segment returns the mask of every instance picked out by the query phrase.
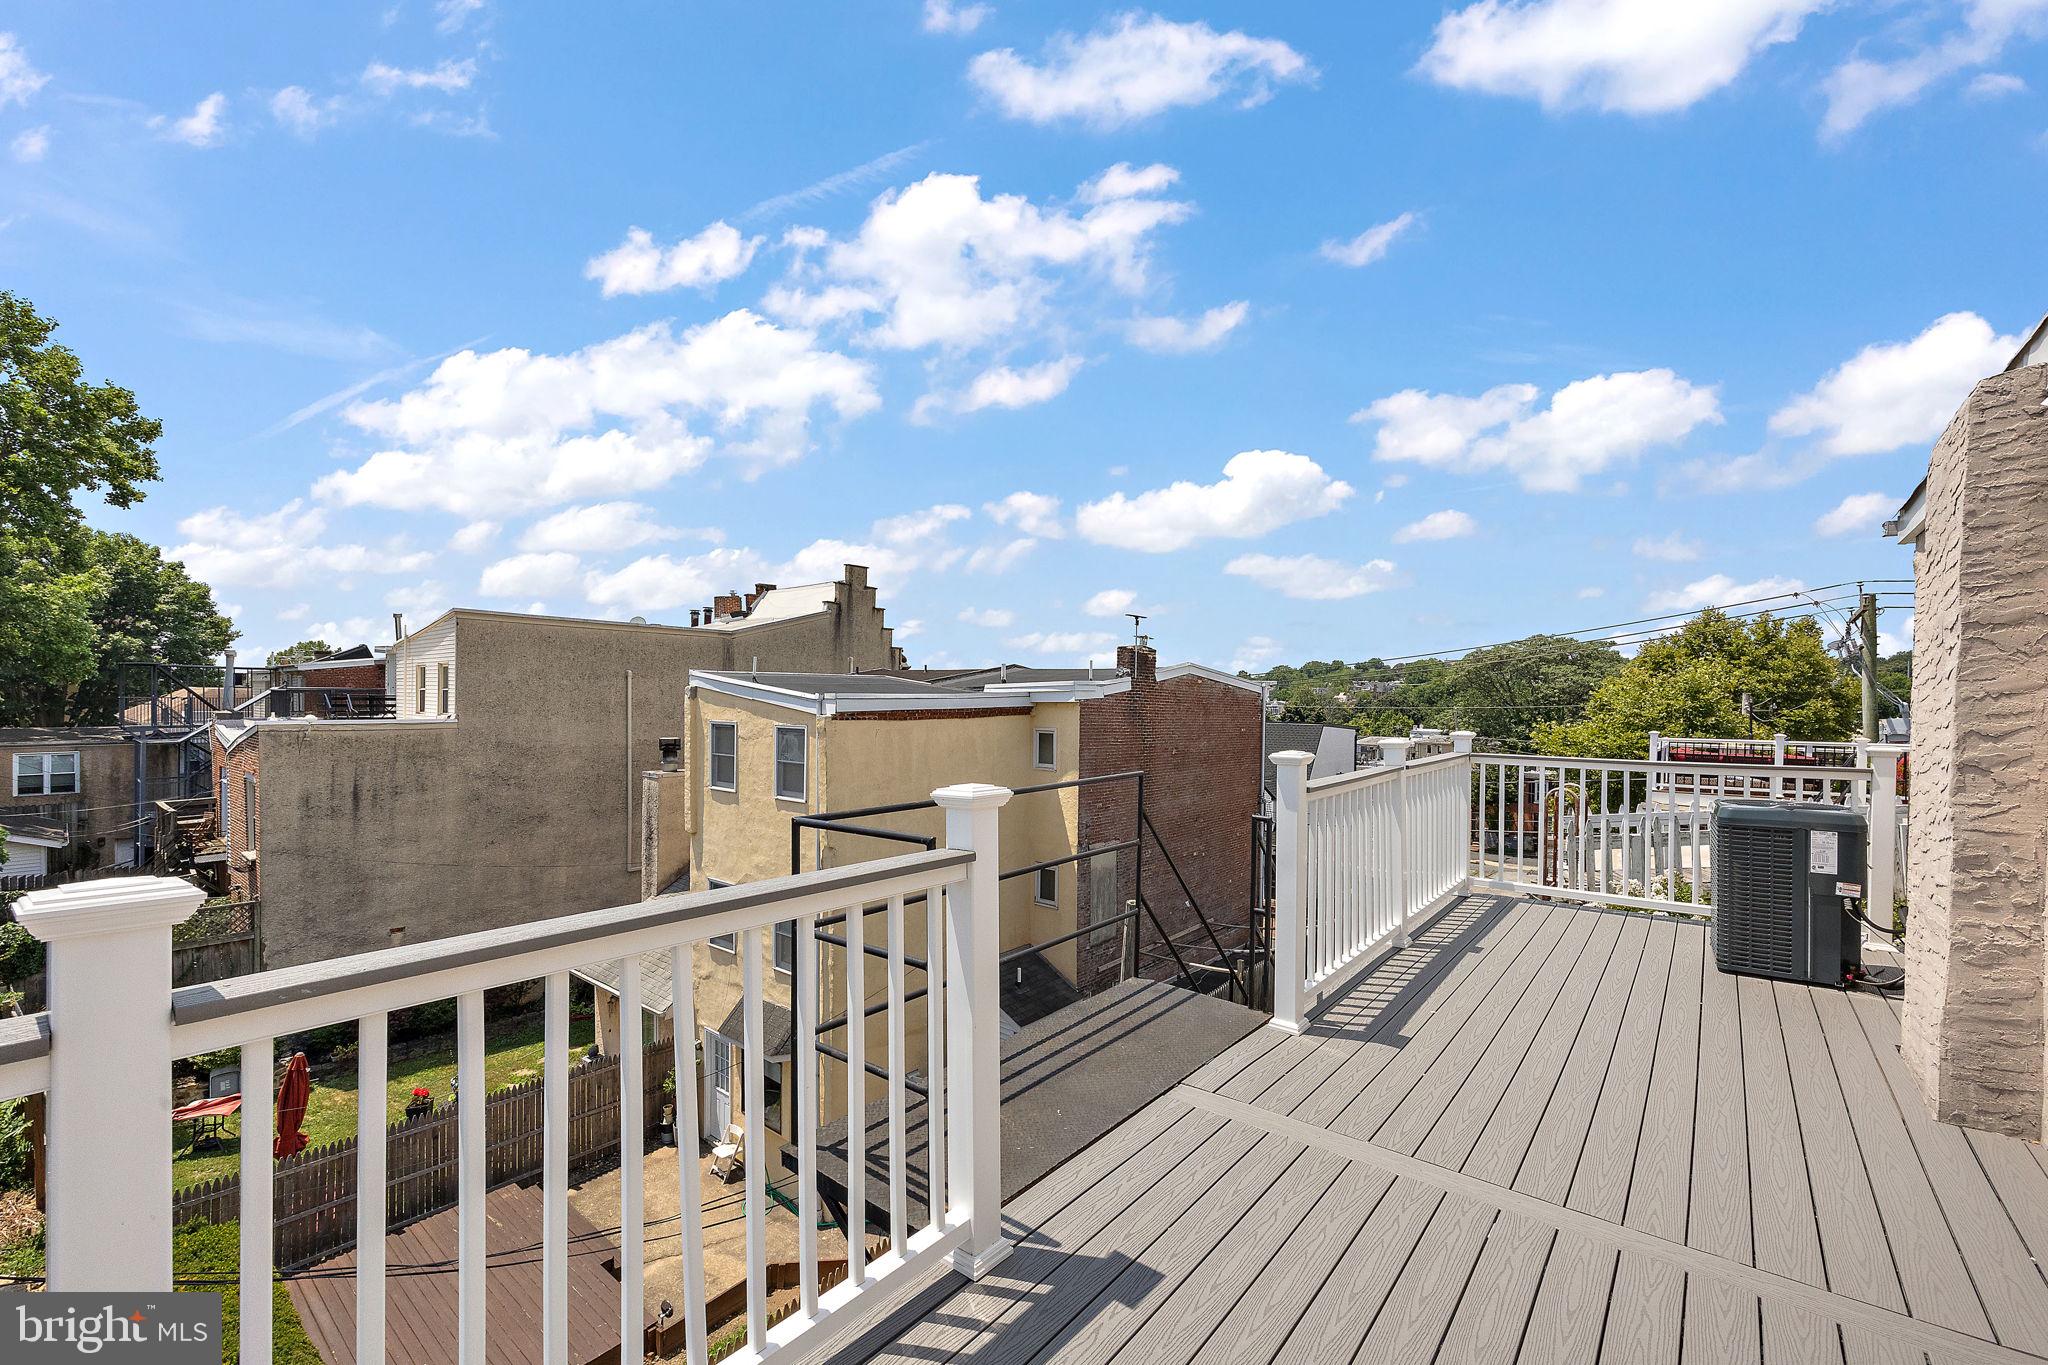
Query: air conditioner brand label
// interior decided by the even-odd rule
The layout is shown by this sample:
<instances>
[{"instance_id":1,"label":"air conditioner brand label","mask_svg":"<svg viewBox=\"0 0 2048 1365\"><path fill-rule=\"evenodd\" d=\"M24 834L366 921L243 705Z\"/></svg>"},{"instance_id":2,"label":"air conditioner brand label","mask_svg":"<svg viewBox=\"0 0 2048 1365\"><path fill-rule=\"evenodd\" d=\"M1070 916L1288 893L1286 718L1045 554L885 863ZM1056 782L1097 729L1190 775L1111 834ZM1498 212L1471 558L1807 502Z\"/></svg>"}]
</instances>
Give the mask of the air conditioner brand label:
<instances>
[{"instance_id":1,"label":"air conditioner brand label","mask_svg":"<svg viewBox=\"0 0 2048 1365\"><path fill-rule=\"evenodd\" d=\"M1809 833L1809 873L1834 876L1839 870L1839 836L1837 832L1816 830Z\"/></svg>"}]
</instances>

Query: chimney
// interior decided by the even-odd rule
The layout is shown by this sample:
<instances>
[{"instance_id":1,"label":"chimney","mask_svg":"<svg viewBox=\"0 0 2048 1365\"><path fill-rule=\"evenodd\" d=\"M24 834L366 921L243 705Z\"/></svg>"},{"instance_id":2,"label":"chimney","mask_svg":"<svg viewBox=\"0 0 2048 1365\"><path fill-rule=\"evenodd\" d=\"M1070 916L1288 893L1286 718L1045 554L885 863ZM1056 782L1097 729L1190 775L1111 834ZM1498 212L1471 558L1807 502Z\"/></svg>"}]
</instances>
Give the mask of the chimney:
<instances>
[{"instance_id":1,"label":"chimney","mask_svg":"<svg viewBox=\"0 0 2048 1365\"><path fill-rule=\"evenodd\" d=\"M701 614L698 609L691 609L689 621L692 628L697 628L700 624L700 618Z\"/></svg>"},{"instance_id":2,"label":"chimney","mask_svg":"<svg viewBox=\"0 0 2048 1365\"><path fill-rule=\"evenodd\" d=\"M733 592L716 596L713 604L716 618L721 620L738 617L743 614L743 599L735 589Z\"/></svg>"},{"instance_id":3,"label":"chimney","mask_svg":"<svg viewBox=\"0 0 2048 1365\"><path fill-rule=\"evenodd\" d=\"M406 637L405 627L403 614L399 612L392 612L392 619L394 642L401 641Z\"/></svg>"},{"instance_id":4,"label":"chimney","mask_svg":"<svg viewBox=\"0 0 2048 1365\"><path fill-rule=\"evenodd\" d=\"M223 710L232 710L236 702L236 650L227 647L224 651L224 679L221 697L221 705Z\"/></svg>"},{"instance_id":5,"label":"chimney","mask_svg":"<svg viewBox=\"0 0 2048 1365\"><path fill-rule=\"evenodd\" d=\"M1156 679L1156 653L1150 646L1148 637L1140 636L1140 640L1145 642L1135 646L1119 646L1117 652L1117 664L1120 671L1128 674L1135 683L1153 683Z\"/></svg>"},{"instance_id":6,"label":"chimney","mask_svg":"<svg viewBox=\"0 0 2048 1365\"><path fill-rule=\"evenodd\" d=\"M752 592L746 595L745 606L747 612L750 614L760 599L768 593L775 590L776 584L757 582Z\"/></svg>"}]
</instances>

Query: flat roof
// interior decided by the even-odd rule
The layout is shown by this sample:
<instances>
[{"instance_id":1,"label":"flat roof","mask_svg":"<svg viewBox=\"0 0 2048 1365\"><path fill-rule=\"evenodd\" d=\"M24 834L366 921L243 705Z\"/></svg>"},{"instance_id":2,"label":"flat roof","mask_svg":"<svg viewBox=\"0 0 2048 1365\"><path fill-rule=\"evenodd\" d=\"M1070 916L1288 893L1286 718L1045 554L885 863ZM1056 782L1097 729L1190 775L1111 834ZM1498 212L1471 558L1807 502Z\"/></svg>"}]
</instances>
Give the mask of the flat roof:
<instances>
[{"instance_id":1,"label":"flat roof","mask_svg":"<svg viewBox=\"0 0 2048 1365\"><path fill-rule=\"evenodd\" d=\"M120 726L43 727L27 726L23 727L0 727L0 747L57 746L114 743L133 738Z\"/></svg>"}]
</instances>

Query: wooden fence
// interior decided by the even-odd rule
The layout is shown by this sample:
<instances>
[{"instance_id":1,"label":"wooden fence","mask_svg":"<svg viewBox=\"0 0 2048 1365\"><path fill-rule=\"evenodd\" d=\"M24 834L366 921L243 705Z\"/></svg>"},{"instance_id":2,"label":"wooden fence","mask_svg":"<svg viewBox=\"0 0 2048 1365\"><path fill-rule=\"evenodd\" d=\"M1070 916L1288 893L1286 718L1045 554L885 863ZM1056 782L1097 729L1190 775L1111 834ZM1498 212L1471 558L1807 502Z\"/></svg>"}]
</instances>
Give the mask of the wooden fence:
<instances>
[{"instance_id":1,"label":"wooden fence","mask_svg":"<svg viewBox=\"0 0 2048 1365\"><path fill-rule=\"evenodd\" d=\"M274 1185L275 1257L280 1269L298 1269L349 1248L355 1241L356 1136L305 1150L276 1164ZM387 1131L387 1227L393 1228L456 1204L458 1183L457 1099L417 1119L391 1125ZM490 1187L539 1175L542 1169L544 1097L542 1079L536 1078L491 1093L486 1100L486 1181ZM611 1164L619 1158L619 1077L616 1057L598 1057L574 1067L569 1076L569 1162L572 1169ZM224 1224L239 1217L239 1176L229 1174L182 1189L173 1196L173 1224L199 1220ZM643 1110L646 1134L658 1129L664 1104L663 1085L672 1068L672 1047L664 1040L645 1049Z\"/></svg>"}]
</instances>

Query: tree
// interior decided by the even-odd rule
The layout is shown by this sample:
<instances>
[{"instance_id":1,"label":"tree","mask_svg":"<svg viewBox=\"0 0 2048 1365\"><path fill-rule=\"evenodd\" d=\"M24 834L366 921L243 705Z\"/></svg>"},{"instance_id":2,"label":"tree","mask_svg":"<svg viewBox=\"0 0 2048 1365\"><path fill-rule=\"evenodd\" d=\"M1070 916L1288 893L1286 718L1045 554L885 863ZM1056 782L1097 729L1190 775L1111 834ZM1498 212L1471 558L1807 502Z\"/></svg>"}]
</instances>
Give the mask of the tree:
<instances>
[{"instance_id":1,"label":"tree","mask_svg":"<svg viewBox=\"0 0 2048 1365\"><path fill-rule=\"evenodd\" d=\"M109 665L127 657L161 657L196 663L232 638L232 626L214 609L209 591L140 540L87 527L78 500L95 492L117 509L133 506L160 473L154 449L162 424L141 414L131 391L110 383L88 384L77 355L51 339L57 326L18 296L0 291L0 724L55 724L112 720L116 687Z\"/></svg>"},{"instance_id":2,"label":"tree","mask_svg":"<svg viewBox=\"0 0 2048 1365\"><path fill-rule=\"evenodd\" d=\"M1512 749L1528 749L1537 723L1577 717L1598 688L1624 666L1611 644L1552 635L1535 635L1520 641L1474 650L1444 668L1435 722L1445 728L1472 730Z\"/></svg>"},{"instance_id":3,"label":"tree","mask_svg":"<svg viewBox=\"0 0 2048 1365\"><path fill-rule=\"evenodd\" d=\"M304 662L331 653L333 647L323 640L312 639L298 642L269 654L266 663L272 667L284 667Z\"/></svg>"},{"instance_id":4,"label":"tree","mask_svg":"<svg viewBox=\"0 0 2048 1365\"><path fill-rule=\"evenodd\" d=\"M1781 732L1798 739L1843 739L1851 733L1859 716L1859 685L1826 650L1818 622L1808 619L1784 623L1766 614L1743 623L1709 609L1670 636L1645 645L1591 695L1580 720L1537 724L1532 738L1539 752L1591 757L1644 758L1649 731L1692 737L1740 737Z\"/></svg>"}]
</instances>

